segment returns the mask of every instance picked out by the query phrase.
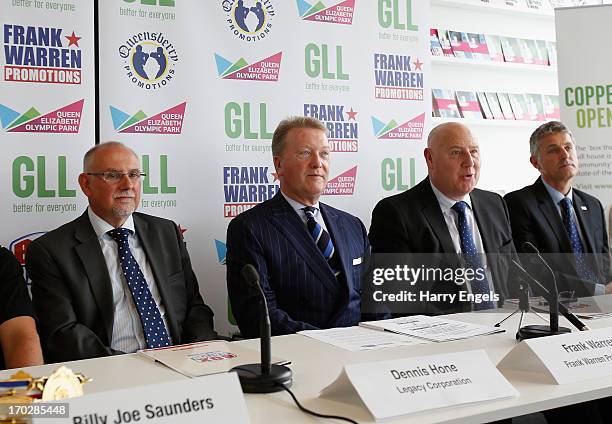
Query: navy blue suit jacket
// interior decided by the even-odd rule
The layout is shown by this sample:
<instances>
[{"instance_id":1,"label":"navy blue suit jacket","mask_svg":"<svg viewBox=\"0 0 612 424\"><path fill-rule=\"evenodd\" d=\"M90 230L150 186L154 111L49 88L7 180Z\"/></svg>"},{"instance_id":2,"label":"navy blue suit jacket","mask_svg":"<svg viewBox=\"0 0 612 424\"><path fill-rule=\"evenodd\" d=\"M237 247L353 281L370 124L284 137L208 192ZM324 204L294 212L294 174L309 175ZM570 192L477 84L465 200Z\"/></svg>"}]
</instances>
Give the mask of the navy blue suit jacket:
<instances>
[{"instance_id":1,"label":"navy blue suit jacket","mask_svg":"<svg viewBox=\"0 0 612 424\"><path fill-rule=\"evenodd\" d=\"M251 264L259 271L261 285L267 299L273 335L288 334L303 330L356 325L360 320L360 302L362 269L370 248L366 231L361 221L356 217L327 205L320 203L321 212L340 258L343 276L337 280L328 264L308 232L306 225L279 192L271 199L239 215L231 221L227 231L227 288L233 312L242 335L246 337L259 337L259 295L257 291L249 288L242 278L241 271L245 264Z\"/></svg>"}]
</instances>

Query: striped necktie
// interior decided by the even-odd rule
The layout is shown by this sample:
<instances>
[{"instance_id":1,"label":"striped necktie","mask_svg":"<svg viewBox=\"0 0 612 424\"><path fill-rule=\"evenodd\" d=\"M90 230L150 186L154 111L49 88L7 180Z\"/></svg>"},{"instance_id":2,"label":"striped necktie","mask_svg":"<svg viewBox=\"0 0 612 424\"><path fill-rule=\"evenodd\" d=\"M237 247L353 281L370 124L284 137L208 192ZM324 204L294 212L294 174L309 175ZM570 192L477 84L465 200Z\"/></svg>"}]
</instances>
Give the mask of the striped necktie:
<instances>
[{"instance_id":1,"label":"striped necktie","mask_svg":"<svg viewBox=\"0 0 612 424\"><path fill-rule=\"evenodd\" d=\"M155 348L169 346L171 343L159 310L149 289L143 274L130 249L128 241L130 235L132 231L126 228L116 228L107 232L117 243L118 247L118 254L120 261L122 270L140 318L146 342L147 348Z\"/></svg>"},{"instance_id":2,"label":"striped necktie","mask_svg":"<svg viewBox=\"0 0 612 424\"><path fill-rule=\"evenodd\" d=\"M330 265L336 276L339 274L335 253L335 248L328 232L316 221L315 216L317 209L311 206L303 207L307 219L306 223L310 234L325 259Z\"/></svg>"}]
</instances>

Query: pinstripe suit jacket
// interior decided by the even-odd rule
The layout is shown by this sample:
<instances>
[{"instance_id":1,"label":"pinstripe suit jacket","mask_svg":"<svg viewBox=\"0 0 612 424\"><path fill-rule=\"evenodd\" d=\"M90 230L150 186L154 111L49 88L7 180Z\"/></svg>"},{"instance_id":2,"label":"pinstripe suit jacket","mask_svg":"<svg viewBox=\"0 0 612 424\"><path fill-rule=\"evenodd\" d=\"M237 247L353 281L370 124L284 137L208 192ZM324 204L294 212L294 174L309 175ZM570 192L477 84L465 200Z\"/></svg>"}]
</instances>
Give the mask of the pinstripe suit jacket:
<instances>
[{"instance_id":1,"label":"pinstripe suit jacket","mask_svg":"<svg viewBox=\"0 0 612 424\"><path fill-rule=\"evenodd\" d=\"M227 231L227 280L228 292L233 312L244 337L259 337L259 293L248 288L241 275L242 266L251 263L260 274L260 282L268 304L273 335L287 334L306 329L327 328L356 325L360 319L360 296L363 262L354 266L354 259L362 258L369 253L369 244L366 231L361 221L356 217L327 205L320 203L321 212L340 258L343 277L337 279L308 232L305 224L279 191L273 198L239 215L231 221Z\"/></svg>"}]
</instances>

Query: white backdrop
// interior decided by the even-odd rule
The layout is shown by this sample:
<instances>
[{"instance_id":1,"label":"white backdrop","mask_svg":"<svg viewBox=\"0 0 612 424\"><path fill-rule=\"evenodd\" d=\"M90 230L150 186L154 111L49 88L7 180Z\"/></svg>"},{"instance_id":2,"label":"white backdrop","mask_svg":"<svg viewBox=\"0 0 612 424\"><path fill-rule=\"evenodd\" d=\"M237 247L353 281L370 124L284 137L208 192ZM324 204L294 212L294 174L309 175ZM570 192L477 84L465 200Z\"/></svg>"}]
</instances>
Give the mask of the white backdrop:
<instances>
[{"instance_id":1,"label":"white backdrop","mask_svg":"<svg viewBox=\"0 0 612 424\"><path fill-rule=\"evenodd\" d=\"M319 117L330 126L333 149L329 186L322 200L360 216L368 227L372 208L381 197L407 189L425 175L422 153L430 117L429 2L405 0L327 0L323 3L300 0L175 0L159 0L153 6L137 0L100 1L100 111L101 139L127 142L141 157L145 177L141 211L173 219L182 227L205 301L214 308L216 329L226 334L236 330L228 316L225 280L225 233L229 220L238 212L270 197L277 189L270 149L271 135L279 120L290 115L306 114ZM0 241L7 245L23 236L50 230L82 213L86 203L76 181L83 152L93 144L92 1L60 0L26 1L2 0L2 24L61 27L62 48L76 50L65 37L75 31L82 56L82 82L77 85L2 81L1 113L4 172L2 189L4 221ZM19 116L34 105L41 115L80 100L85 99L77 134L15 133L9 130ZM12 173L12 162L20 156L45 158L46 180L23 164L21 173ZM34 212L37 204L72 205L67 212ZM12 186L30 184L22 173L39 183L38 191L14 193ZM57 178L57 156L66 156L66 169ZM17 212L21 203L33 207L32 212ZM6 75L8 57L4 51L1 64ZM38 123L29 114L22 119L29 124ZM45 186L55 190L53 197L43 190Z\"/></svg>"}]
</instances>

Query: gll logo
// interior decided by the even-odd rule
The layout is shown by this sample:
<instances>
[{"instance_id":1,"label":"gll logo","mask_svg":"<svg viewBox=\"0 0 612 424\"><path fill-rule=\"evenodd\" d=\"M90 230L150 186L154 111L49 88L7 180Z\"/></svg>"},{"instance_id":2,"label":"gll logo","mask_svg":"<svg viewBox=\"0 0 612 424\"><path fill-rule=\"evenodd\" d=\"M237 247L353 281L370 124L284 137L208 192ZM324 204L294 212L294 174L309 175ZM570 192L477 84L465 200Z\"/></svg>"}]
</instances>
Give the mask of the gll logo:
<instances>
[{"instance_id":1,"label":"gll logo","mask_svg":"<svg viewBox=\"0 0 612 424\"><path fill-rule=\"evenodd\" d=\"M422 140L423 134L425 114L423 113L399 125L394 119L386 123L377 118L372 115L372 121L373 133L378 139L385 140Z\"/></svg>"},{"instance_id":2,"label":"gll logo","mask_svg":"<svg viewBox=\"0 0 612 424\"><path fill-rule=\"evenodd\" d=\"M78 133L80 127L82 111L84 100L80 100L47 113L42 114L34 107L30 107L26 112L20 113L7 106L0 104L0 124L5 131L10 132L20 132L43 133L59 134Z\"/></svg>"},{"instance_id":3,"label":"gll logo","mask_svg":"<svg viewBox=\"0 0 612 424\"><path fill-rule=\"evenodd\" d=\"M137 87L147 90L155 90L165 86L173 79L175 72L175 66L179 59L177 51L175 47L163 32L142 32L128 37L124 43L118 49L119 56L124 60L124 68L126 77Z\"/></svg>"},{"instance_id":4,"label":"gll logo","mask_svg":"<svg viewBox=\"0 0 612 424\"><path fill-rule=\"evenodd\" d=\"M245 80L256 81L278 81L280 70L282 55L282 51L271 56L254 62L250 65L243 57L233 63L219 54L215 54L215 60L219 77L223 79Z\"/></svg>"},{"instance_id":5,"label":"gll logo","mask_svg":"<svg viewBox=\"0 0 612 424\"><path fill-rule=\"evenodd\" d=\"M303 0L296 0L300 16L303 20L319 22L323 22L339 24L351 25L352 23L355 5L355 0L344 0L332 6L326 6L320 1L313 5Z\"/></svg>"},{"instance_id":6,"label":"gll logo","mask_svg":"<svg viewBox=\"0 0 612 424\"><path fill-rule=\"evenodd\" d=\"M117 108L110 106L110 111L114 129L120 133L160 134L180 134L182 130L182 126L187 102L185 102L148 117L146 113L141 110L131 115Z\"/></svg>"},{"instance_id":7,"label":"gll logo","mask_svg":"<svg viewBox=\"0 0 612 424\"><path fill-rule=\"evenodd\" d=\"M275 10L271 0L222 0L221 4L224 11L227 15L226 21L231 32L239 39L248 42L252 42L262 40L270 33L272 26L272 19L275 15Z\"/></svg>"},{"instance_id":8,"label":"gll logo","mask_svg":"<svg viewBox=\"0 0 612 424\"><path fill-rule=\"evenodd\" d=\"M329 180L323 193L323 195L353 195L356 181L357 165L339 175L333 179Z\"/></svg>"}]
</instances>

